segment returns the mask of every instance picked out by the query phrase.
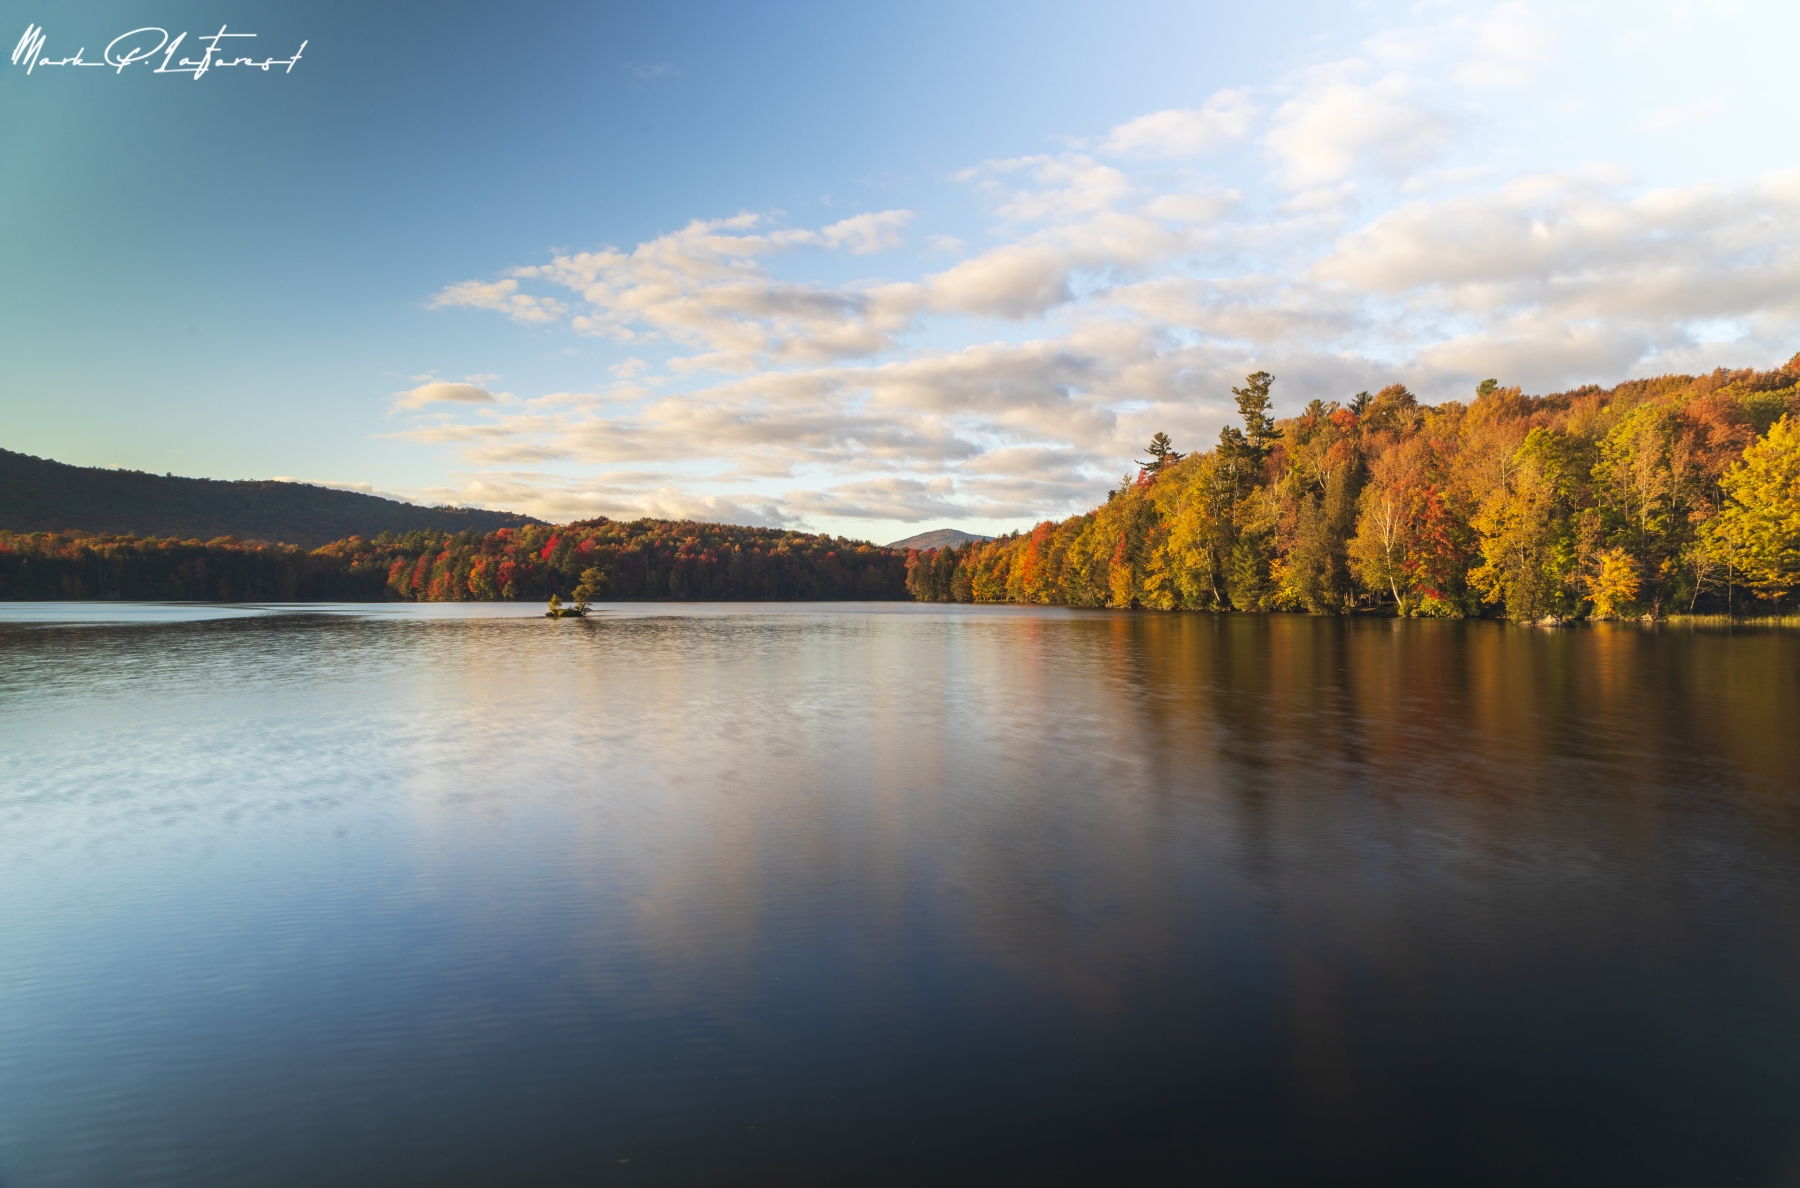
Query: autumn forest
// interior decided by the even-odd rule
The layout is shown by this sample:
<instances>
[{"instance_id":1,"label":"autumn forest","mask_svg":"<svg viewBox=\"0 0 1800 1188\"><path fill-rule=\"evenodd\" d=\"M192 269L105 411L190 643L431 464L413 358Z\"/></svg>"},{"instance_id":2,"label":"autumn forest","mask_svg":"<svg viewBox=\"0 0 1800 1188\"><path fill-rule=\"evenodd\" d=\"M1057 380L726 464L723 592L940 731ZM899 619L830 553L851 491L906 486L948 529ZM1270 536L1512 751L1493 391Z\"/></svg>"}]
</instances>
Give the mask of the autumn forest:
<instances>
[{"instance_id":1,"label":"autumn forest","mask_svg":"<svg viewBox=\"0 0 1800 1188\"><path fill-rule=\"evenodd\" d=\"M826 536L706 523L647 520L618 522L602 519L563 526L530 525L484 533L424 530L343 540L312 550L223 539L206 542L79 533L0 534L0 597L15 599L101 598L306 601L419 601L546 600L552 593L615 600L875 600L905 598L906 553Z\"/></svg>"},{"instance_id":2,"label":"autumn forest","mask_svg":"<svg viewBox=\"0 0 1800 1188\"><path fill-rule=\"evenodd\" d=\"M1339 402L1313 401L1297 418L1271 419L1273 377L1259 371L1233 390L1243 424L1225 427L1214 449L1184 456L1160 433L1137 469L1095 511L1018 534L914 559L907 587L920 600L1340 614L1358 611L1441 617L1499 616L1533 623L1694 613L1771 613L1800 585L1800 354L1780 369L1663 377L1533 398L1485 380L1468 400L1425 407L1401 384Z\"/></svg>"}]
</instances>

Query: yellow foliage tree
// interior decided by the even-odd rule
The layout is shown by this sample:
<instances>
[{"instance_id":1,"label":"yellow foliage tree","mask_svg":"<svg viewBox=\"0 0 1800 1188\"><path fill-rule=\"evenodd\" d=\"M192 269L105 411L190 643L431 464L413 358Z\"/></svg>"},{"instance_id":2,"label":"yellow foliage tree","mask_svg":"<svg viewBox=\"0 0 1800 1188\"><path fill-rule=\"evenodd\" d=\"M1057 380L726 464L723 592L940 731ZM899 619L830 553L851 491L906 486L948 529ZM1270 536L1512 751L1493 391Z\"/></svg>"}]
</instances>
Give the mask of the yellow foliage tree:
<instances>
[{"instance_id":1,"label":"yellow foliage tree","mask_svg":"<svg viewBox=\"0 0 1800 1188\"><path fill-rule=\"evenodd\" d=\"M1765 435L1745 450L1741 461L1729 469L1719 482L1727 498L1709 529L1713 548L1725 555L1747 585L1766 598L1784 598L1800 585L1800 429L1791 416L1782 416Z\"/></svg>"},{"instance_id":2,"label":"yellow foliage tree","mask_svg":"<svg viewBox=\"0 0 1800 1188\"><path fill-rule=\"evenodd\" d=\"M1641 580L1637 563L1623 547L1614 547L1598 555L1596 570L1584 579L1594 618L1618 618L1637 600Z\"/></svg>"}]
</instances>

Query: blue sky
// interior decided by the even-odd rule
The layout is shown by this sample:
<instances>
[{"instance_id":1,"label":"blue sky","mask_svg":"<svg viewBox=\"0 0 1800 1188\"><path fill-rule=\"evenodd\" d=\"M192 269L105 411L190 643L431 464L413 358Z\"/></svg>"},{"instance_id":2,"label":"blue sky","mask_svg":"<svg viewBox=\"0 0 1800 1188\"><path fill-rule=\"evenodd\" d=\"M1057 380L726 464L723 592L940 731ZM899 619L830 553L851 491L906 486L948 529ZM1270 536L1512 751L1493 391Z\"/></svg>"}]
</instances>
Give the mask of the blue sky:
<instances>
[{"instance_id":1,"label":"blue sky","mask_svg":"<svg viewBox=\"0 0 1800 1188\"><path fill-rule=\"evenodd\" d=\"M1140 4L642 5L51 3L0 3L0 49L40 26L38 66L0 61L0 446L74 462L227 478L291 477L567 517L671 515L800 526L882 541L941 524L1002 531L1090 506L1157 428L1188 449L1217 437L1233 380L1258 367L1275 372L1281 410L1402 380L1429 401L1462 397L1488 374L1534 391L1721 364L1771 366L1800 349L1800 87L1789 62L1800 6L1743 4L1230 6ZM260 58L306 49L292 71L215 70L202 77L46 65L145 25L198 38L226 24Z\"/></svg>"}]
</instances>

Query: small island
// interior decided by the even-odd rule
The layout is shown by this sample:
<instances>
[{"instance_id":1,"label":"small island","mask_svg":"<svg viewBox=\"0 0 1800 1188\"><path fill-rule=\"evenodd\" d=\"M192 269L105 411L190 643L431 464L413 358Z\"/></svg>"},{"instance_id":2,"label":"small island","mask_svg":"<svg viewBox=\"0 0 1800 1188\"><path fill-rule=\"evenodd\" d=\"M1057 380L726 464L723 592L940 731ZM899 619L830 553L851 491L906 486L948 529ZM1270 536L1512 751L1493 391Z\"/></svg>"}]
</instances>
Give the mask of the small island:
<instances>
[{"instance_id":1,"label":"small island","mask_svg":"<svg viewBox=\"0 0 1800 1188\"><path fill-rule=\"evenodd\" d=\"M578 589L573 603L565 605L557 594L551 594L545 617L556 619L585 617L588 612L588 605L586 600Z\"/></svg>"}]
</instances>

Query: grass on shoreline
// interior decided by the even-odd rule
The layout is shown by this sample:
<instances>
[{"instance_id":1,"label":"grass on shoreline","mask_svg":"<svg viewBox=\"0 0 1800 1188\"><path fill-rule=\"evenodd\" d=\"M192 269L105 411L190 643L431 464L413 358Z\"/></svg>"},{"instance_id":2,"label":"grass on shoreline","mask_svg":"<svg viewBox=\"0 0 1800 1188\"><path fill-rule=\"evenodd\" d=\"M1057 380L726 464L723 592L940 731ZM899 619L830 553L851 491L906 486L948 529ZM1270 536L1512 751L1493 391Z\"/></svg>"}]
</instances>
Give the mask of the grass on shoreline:
<instances>
[{"instance_id":1,"label":"grass on shoreline","mask_svg":"<svg viewBox=\"0 0 1800 1188\"><path fill-rule=\"evenodd\" d=\"M1767 627L1800 627L1800 615L1784 614L1757 616L1714 615L1669 615L1663 621L1668 624L1682 626L1744 626Z\"/></svg>"}]
</instances>

